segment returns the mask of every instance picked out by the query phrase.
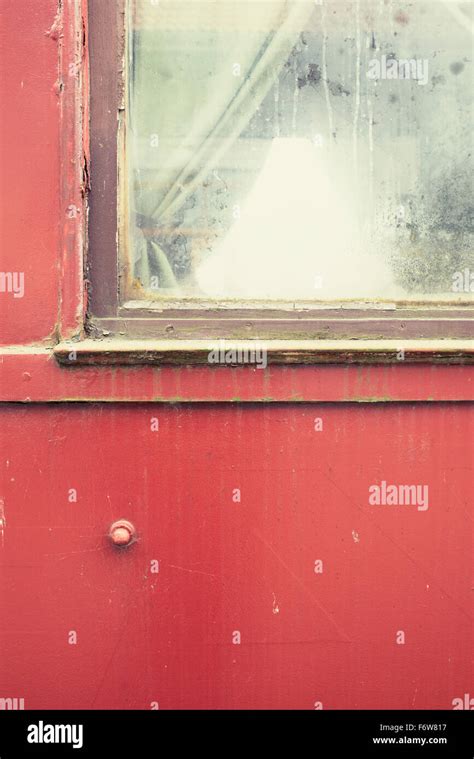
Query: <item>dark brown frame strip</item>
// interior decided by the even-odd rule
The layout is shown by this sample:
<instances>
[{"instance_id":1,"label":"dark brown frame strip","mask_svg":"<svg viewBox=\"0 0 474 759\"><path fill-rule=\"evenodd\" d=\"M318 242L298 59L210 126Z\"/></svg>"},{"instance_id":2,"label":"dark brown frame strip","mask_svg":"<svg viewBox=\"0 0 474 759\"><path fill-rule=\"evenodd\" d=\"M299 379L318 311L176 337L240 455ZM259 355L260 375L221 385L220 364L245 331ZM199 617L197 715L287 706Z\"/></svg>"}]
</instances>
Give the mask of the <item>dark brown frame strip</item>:
<instances>
[{"instance_id":1,"label":"dark brown frame strip","mask_svg":"<svg viewBox=\"0 0 474 759\"><path fill-rule=\"evenodd\" d=\"M89 311L100 317L115 316L119 305L118 284L117 224L118 220L117 210L118 188L117 154L118 118L122 104L122 74L125 25L124 14L125 0L89 0L90 105L91 116L90 125L90 179L88 249L86 277L89 281Z\"/></svg>"}]
</instances>

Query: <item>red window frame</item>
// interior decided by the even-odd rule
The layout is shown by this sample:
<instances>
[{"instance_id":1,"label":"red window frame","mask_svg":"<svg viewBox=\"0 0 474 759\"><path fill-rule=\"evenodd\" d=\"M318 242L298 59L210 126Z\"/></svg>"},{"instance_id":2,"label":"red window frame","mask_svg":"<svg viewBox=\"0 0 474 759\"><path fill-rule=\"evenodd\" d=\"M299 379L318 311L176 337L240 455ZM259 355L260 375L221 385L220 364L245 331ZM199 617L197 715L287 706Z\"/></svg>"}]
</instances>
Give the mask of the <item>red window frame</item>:
<instances>
[{"instance_id":1,"label":"red window frame","mask_svg":"<svg viewBox=\"0 0 474 759\"><path fill-rule=\"evenodd\" d=\"M127 309L119 300L120 265L118 251L118 156L123 147L125 16L126 0L88 0L89 63L91 68L90 101L85 92L88 78L83 79L84 90L82 94L83 114L90 114L90 161L84 173L84 218L88 210L88 248L85 263L88 303L84 318L84 332L90 339L79 353L79 362L97 361L102 349L96 341L107 335L107 361L117 363L169 362L174 363L206 363L210 340L248 341L254 339L266 341L269 359L273 363L365 362L375 363L396 361L400 348L404 347L404 360L459 363L472 362L472 346L474 306L470 305L442 305L434 301L417 305L407 303L378 305L374 308L335 305L282 309L241 308L179 309L153 308L146 304L141 308ZM68 362L68 345L56 350L59 360ZM141 341L127 350L123 337ZM84 120L84 136L88 135L88 125Z\"/></svg>"}]
</instances>

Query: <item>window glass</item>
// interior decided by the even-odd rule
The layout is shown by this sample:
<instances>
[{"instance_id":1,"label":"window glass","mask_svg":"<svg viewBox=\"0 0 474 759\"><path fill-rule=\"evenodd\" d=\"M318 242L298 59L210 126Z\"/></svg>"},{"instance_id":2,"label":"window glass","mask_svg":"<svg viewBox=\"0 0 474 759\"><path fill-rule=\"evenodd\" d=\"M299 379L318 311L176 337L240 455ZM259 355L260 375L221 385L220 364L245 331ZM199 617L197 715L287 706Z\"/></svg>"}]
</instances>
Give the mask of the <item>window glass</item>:
<instances>
[{"instance_id":1,"label":"window glass","mask_svg":"<svg viewBox=\"0 0 474 759\"><path fill-rule=\"evenodd\" d=\"M129 0L128 95L126 126L127 242L124 253L128 299L276 301L472 299L474 287L472 176L472 4L452 1L400 2L389 0L316 1L290 0Z\"/></svg>"}]
</instances>

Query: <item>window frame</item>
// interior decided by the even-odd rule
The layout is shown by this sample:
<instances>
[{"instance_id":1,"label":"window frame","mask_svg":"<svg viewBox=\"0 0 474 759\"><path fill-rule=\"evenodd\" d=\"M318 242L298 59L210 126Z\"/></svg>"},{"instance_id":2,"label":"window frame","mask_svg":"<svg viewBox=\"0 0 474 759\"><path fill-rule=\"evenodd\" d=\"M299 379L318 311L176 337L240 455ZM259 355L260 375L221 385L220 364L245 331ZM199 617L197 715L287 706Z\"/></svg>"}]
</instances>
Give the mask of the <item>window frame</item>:
<instances>
[{"instance_id":1,"label":"window frame","mask_svg":"<svg viewBox=\"0 0 474 759\"><path fill-rule=\"evenodd\" d=\"M123 275L119 252L123 240L126 215L121 205L124 195L123 157L125 148L124 131L125 99L126 0L88 0L88 35L90 70L90 164L88 168L88 229L84 273L88 291L83 338L100 341L109 358L108 363L124 363L123 339L140 340L147 359L139 359L131 344L127 363L155 361L187 364L202 363L206 345L214 340L243 341L255 340L267 345L273 363L361 362L378 363L396 362L397 349L407 345L405 360L454 363L473 363L474 304L450 304L437 301L308 303L295 305L286 303L233 304L213 302L185 307L175 303L168 307L162 302L120 302L120 279ZM166 351L161 351L155 341L166 341ZM59 345L55 353L60 360L65 351ZM114 340L121 342L122 348L114 350ZM91 351L84 350L84 362Z\"/></svg>"}]
</instances>

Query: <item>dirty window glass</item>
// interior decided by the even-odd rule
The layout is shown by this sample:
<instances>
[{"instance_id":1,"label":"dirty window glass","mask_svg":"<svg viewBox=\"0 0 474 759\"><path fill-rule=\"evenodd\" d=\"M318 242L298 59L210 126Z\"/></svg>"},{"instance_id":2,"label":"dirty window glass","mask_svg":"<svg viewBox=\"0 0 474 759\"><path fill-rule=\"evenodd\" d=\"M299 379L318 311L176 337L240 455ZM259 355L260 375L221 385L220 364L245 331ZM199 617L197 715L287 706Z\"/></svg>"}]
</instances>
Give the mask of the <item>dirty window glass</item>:
<instances>
[{"instance_id":1,"label":"dirty window glass","mask_svg":"<svg viewBox=\"0 0 474 759\"><path fill-rule=\"evenodd\" d=\"M464 300L473 298L474 280L472 189L472 3L449 1L396 2L391 0L314 1L292 0L129 0L128 95L126 126L128 244L124 261L129 299L314 301L367 299Z\"/></svg>"}]
</instances>

